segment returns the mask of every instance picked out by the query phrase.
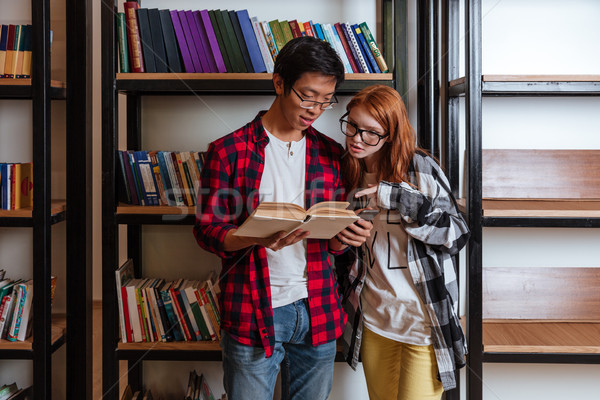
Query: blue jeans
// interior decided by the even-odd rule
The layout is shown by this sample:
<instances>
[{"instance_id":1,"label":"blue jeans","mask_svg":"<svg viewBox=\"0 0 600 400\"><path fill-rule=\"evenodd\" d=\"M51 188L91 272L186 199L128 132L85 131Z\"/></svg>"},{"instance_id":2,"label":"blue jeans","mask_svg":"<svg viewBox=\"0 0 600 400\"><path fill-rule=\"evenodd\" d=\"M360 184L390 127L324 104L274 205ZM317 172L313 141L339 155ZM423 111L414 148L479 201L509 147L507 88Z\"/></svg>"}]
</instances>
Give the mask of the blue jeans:
<instances>
[{"instance_id":1,"label":"blue jeans","mask_svg":"<svg viewBox=\"0 0 600 400\"><path fill-rule=\"evenodd\" d=\"M240 344L225 332L223 332L221 343L223 357L224 385L229 400L272 400L277 376L281 368L282 378L282 400L326 400L332 387L334 360L336 352L336 342L332 341L315 347L312 346L309 312L305 300L300 300L291 304L274 309L275 347L272 357L266 358L263 347L253 347Z\"/></svg>"}]
</instances>

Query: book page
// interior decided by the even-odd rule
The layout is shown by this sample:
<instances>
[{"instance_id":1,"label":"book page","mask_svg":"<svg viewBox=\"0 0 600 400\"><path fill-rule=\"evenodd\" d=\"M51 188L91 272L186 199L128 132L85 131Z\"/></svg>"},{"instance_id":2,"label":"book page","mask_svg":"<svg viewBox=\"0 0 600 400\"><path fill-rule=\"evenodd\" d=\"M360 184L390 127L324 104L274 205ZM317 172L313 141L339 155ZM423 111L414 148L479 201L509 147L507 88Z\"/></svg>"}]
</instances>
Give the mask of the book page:
<instances>
[{"instance_id":1,"label":"book page","mask_svg":"<svg viewBox=\"0 0 600 400\"><path fill-rule=\"evenodd\" d=\"M236 236L241 236L263 238L271 236L280 231L290 232L296 229L302 224L302 220L261 216L254 214L247 219L238 229L234 234Z\"/></svg>"},{"instance_id":2,"label":"book page","mask_svg":"<svg viewBox=\"0 0 600 400\"><path fill-rule=\"evenodd\" d=\"M352 211L351 215L337 216L326 215L328 216L314 215L310 216L305 223L298 227L300 229L311 232L308 238L317 239L329 239L333 237L338 233L359 219Z\"/></svg>"}]
</instances>

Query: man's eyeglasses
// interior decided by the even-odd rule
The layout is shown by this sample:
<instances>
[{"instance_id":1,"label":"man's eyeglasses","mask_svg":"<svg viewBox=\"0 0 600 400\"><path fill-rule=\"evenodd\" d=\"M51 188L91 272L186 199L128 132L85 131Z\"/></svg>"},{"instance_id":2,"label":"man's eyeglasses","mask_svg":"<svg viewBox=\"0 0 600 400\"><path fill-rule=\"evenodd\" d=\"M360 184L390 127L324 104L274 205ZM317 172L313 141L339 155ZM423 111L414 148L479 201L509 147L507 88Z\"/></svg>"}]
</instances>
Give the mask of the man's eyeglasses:
<instances>
[{"instance_id":1,"label":"man's eyeglasses","mask_svg":"<svg viewBox=\"0 0 600 400\"><path fill-rule=\"evenodd\" d=\"M353 137L357 134L360 134L361 139L366 145L373 146L377 146L381 140L389 136L389 133L383 135L373 131L361 129L355 124L343 118L349 114L347 113L339 119L340 123L341 130L343 134L349 137Z\"/></svg>"},{"instance_id":2,"label":"man's eyeglasses","mask_svg":"<svg viewBox=\"0 0 600 400\"><path fill-rule=\"evenodd\" d=\"M324 110L332 109L338 102L337 98L333 95L333 100L328 102L321 102L310 100L303 99L293 87L291 89L301 101L300 103L300 107L306 109L312 109L316 107L320 107L323 111Z\"/></svg>"}]
</instances>

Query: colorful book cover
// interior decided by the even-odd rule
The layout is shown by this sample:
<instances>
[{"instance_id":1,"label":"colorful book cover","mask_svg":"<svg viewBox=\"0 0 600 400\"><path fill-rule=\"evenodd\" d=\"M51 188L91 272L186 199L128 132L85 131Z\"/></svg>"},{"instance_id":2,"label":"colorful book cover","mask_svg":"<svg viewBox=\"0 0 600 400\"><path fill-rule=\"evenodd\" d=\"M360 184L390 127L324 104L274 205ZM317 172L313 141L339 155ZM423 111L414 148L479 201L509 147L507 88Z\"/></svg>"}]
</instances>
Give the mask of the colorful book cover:
<instances>
[{"instance_id":1,"label":"colorful book cover","mask_svg":"<svg viewBox=\"0 0 600 400\"><path fill-rule=\"evenodd\" d=\"M356 73L360 72L358 66L351 50L350 46L342 29L340 23L335 23L333 27L337 33L343 48L350 63L353 72Z\"/></svg>"},{"instance_id":2,"label":"colorful book cover","mask_svg":"<svg viewBox=\"0 0 600 400\"><path fill-rule=\"evenodd\" d=\"M206 61L208 65L208 72L215 73L219 72L216 63L204 25L200 11L194 11L193 14L196 24L201 44L205 54Z\"/></svg>"},{"instance_id":3,"label":"colorful book cover","mask_svg":"<svg viewBox=\"0 0 600 400\"><path fill-rule=\"evenodd\" d=\"M170 13L173 26L177 40L179 48L183 62L184 72L189 73L196 72L192 61L191 54L189 50L187 42L179 16L179 12L176 10L172 10Z\"/></svg>"},{"instance_id":4,"label":"colorful book cover","mask_svg":"<svg viewBox=\"0 0 600 400\"><path fill-rule=\"evenodd\" d=\"M256 16L251 18L251 19L252 28L258 43L262 59L267 72L272 73L274 69L274 62L272 57L263 32L262 27Z\"/></svg>"},{"instance_id":5,"label":"colorful book cover","mask_svg":"<svg viewBox=\"0 0 600 400\"><path fill-rule=\"evenodd\" d=\"M255 32L247 10L245 9L237 11L237 17L249 55L252 65L252 67L255 73L259 73L266 72L266 68Z\"/></svg>"},{"instance_id":6,"label":"colorful book cover","mask_svg":"<svg viewBox=\"0 0 600 400\"><path fill-rule=\"evenodd\" d=\"M131 66L131 72L138 73L145 72L145 70L142 52L142 47L136 10L140 7L136 1L127 1L123 4L126 19L128 43L128 47Z\"/></svg>"},{"instance_id":7,"label":"colorful book cover","mask_svg":"<svg viewBox=\"0 0 600 400\"><path fill-rule=\"evenodd\" d=\"M354 24L352 27L360 46L363 53L363 57L367 60L370 72L375 73L379 73L381 72L366 41L358 24Z\"/></svg>"},{"instance_id":8,"label":"colorful book cover","mask_svg":"<svg viewBox=\"0 0 600 400\"><path fill-rule=\"evenodd\" d=\"M11 23L8 27L7 44L5 61L4 68L4 78L14 78L14 76L11 76L12 67L13 63L13 59L15 55L15 51L14 47L15 41L15 36L16 26Z\"/></svg>"},{"instance_id":9,"label":"colorful book cover","mask_svg":"<svg viewBox=\"0 0 600 400\"><path fill-rule=\"evenodd\" d=\"M125 13L119 12L117 15L117 37L118 43L119 57L120 73L130 73L130 65L128 52L127 37L127 29L126 24Z\"/></svg>"},{"instance_id":10,"label":"colorful book cover","mask_svg":"<svg viewBox=\"0 0 600 400\"><path fill-rule=\"evenodd\" d=\"M190 28L187 16L186 11L178 11L179 17L185 38L189 51L194 68L194 72L200 73L204 72L201 65L197 47L196 46L193 39L192 34L191 28Z\"/></svg>"},{"instance_id":11,"label":"colorful book cover","mask_svg":"<svg viewBox=\"0 0 600 400\"><path fill-rule=\"evenodd\" d=\"M210 50L214 58L216 65L217 72L222 73L226 73L227 71L223 57L220 50L216 35L208 10L201 10L200 15L202 22L201 26L204 30L208 41Z\"/></svg>"},{"instance_id":12,"label":"colorful book cover","mask_svg":"<svg viewBox=\"0 0 600 400\"><path fill-rule=\"evenodd\" d=\"M283 34L284 40L286 44L291 40L294 38L289 22L286 20L282 20L284 21L280 21L280 24L281 30Z\"/></svg>"},{"instance_id":13,"label":"colorful book cover","mask_svg":"<svg viewBox=\"0 0 600 400\"><path fill-rule=\"evenodd\" d=\"M290 20L289 22L289 26L291 30L291 32L294 38L302 37L303 35L301 29L297 20Z\"/></svg>"},{"instance_id":14,"label":"colorful book cover","mask_svg":"<svg viewBox=\"0 0 600 400\"><path fill-rule=\"evenodd\" d=\"M366 22L362 22L359 26L369 47L370 47L372 53L379 67L380 71L384 73L389 71L387 64L370 30Z\"/></svg>"},{"instance_id":15,"label":"colorful book cover","mask_svg":"<svg viewBox=\"0 0 600 400\"><path fill-rule=\"evenodd\" d=\"M276 20L269 21L268 24L272 33L273 39L277 50L277 54L282 49L285 44L285 41L279 20L275 19Z\"/></svg>"},{"instance_id":16,"label":"colorful book cover","mask_svg":"<svg viewBox=\"0 0 600 400\"><path fill-rule=\"evenodd\" d=\"M356 38L351 26L349 23L341 23L341 27L342 27L346 34L347 41L351 44L351 50L353 50L353 54L361 71L361 73L369 73L369 69L366 61L363 56Z\"/></svg>"},{"instance_id":17,"label":"colorful book cover","mask_svg":"<svg viewBox=\"0 0 600 400\"><path fill-rule=\"evenodd\" d=\"M304 25L304 29L306 33L307 36L315 37L315 35L313 31L312 26L310 22L304 22L303 25Z\"/></svg>"},{"instance_id":18,"label":"colorful book cover","mask_svg":"<svg viewBox=\"0 0 600 400\"><path fill-rule=\"evenodd\" d=\"M22 208L29 207L33 207L33 165L30 161L29 163L22 163L20 170L20 179L17 190L20 194L19 207Z\"/></svg>"},{"instance_id":19,"label":"colorful book cover","mask_svg":"<svg viewBox=\"0 0 600 400\"><path fill-rule=\"evenodd\" d=\"M188 23L192 39L192 42L196 50L200 64L201 72L207 73L211 72L204 47L200 37L197 21L192 11L185 11L186 18Z\"/></svg>"},{"instance_id":20,"label":"colorful book cover","mask_svg":"<svg viewBox=\"0 0 600 400\"><path fill-rule=\"evenodd\" d=\"M272 58L275 62L278 52L272 33L269 24L265 21L260 22L260 23L262 27L268 47L271 53Z\"/></svg>"}]
</instances>

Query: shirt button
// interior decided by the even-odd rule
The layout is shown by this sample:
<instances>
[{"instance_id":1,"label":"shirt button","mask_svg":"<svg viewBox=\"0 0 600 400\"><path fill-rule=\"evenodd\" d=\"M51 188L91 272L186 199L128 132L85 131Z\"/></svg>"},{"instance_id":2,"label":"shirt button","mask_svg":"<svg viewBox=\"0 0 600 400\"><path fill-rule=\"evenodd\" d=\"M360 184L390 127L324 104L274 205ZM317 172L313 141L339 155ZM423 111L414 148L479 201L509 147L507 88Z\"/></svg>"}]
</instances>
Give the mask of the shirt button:
<instances>
[{"instance_id":1,"label":"shirt button","mask_svg":"<svg viewBox=\"0 0 600 400\"><path fill-rule=\"evenodd\" d=\"M293 156L293 151L290 151L290 156Z\"/></svg>"}]
</instances>

